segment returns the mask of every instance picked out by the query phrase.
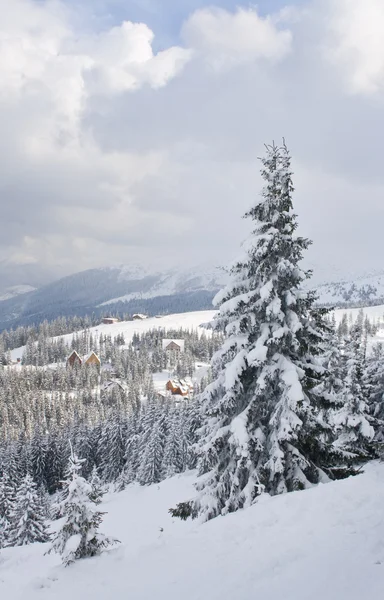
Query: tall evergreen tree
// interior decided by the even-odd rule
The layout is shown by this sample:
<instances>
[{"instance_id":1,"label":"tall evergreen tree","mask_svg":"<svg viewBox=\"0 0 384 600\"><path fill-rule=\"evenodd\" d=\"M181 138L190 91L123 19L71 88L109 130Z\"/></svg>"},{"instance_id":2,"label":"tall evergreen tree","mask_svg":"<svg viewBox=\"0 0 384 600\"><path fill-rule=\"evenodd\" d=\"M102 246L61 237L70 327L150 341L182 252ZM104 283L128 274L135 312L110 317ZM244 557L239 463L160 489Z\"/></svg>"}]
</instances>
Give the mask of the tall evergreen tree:
<instances>
[{"instance_id":1,"label":"tall evergreen tree","mask_svg":"<svg viewBox=\"0 0 384 600\"><path fill-rule=\"evenodd\" d=\"M285 145L279 147L274 144L266 147L266 157L262 159L262 176L265 182L261 200L245 215L254 223L254 229L244 248L244 257L231 268L232 282L214 299L219 311L215 328L224 331L227 337L222 347L213 357L212 368L214 379L202 396L205 422L197 449L200 478L197 485L198 495L191 503L182 503L172 514L200 516L204 520L250 505L263 490L273 495L305 488L326 478L322 468L332 462L324 444L319 447L318 435L321 424L317 419L321 397L314 397L313 389L320 383L324 370L318 358L326 328L324 313L314 308L315 294L301 290L304 283L311 275L299 266L310 241L296 235L297 222L292 205L293 187L289 153Z\"/></svg>"}]
</instances>

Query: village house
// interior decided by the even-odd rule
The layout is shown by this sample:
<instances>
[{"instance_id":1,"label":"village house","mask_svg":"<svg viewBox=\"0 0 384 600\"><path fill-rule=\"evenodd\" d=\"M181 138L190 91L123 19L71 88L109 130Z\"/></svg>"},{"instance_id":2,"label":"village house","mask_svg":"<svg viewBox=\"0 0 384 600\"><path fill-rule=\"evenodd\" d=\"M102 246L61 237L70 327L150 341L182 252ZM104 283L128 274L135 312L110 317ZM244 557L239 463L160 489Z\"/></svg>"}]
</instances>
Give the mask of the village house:
<instances>
[{"instance_id":1,"label":"village house","mask_svg":"<svg viewBox=\"0 0 384 600\"><path fill-rule=\"evenodd\" d=\"M184 352L185 345L185 341L182 339L162 339L162 349L166 353L169 364L176 364L178 361L182 352Z\"/></svg>"},{"instance_id":2,"label":"village house","mask_svg":"<svg viewBox=\"0 0 384 600\"><path fill-rule=\"evenodd\" d=\"M89 352L86 356L81 357L74 349L69 356L66 361L67 367L82 366L82 365L89 366L94 365L100 367L101 363L100 359L94 351Z\"/></svg>"},{"instance_id":3,"label":"village house","mask_svg":"<svg viewBox=\"0 0 384 600\"><path fill-rule=\"evenodd\" d=\"M101 363L100 359L94 351L90 351L83 359L83 364L87 366L96 365L94 366L100 367Z\"/></svg>"},{"instance_id":4,"label":"village house","mask_svg":"<svg viewBox=\"0 0 384 600\"><path fill-rule=\"evenodd\" d=\"M104 324L111 324L118 323L119 321L119 319L114 317L103 317L102 322Z\"/></svg>"},{"instance_id":5,"label":"village house","mask_svg":"<svg viewBox=\"0 0 384 600\"><path fill-rule=\"evenodd\" d=\"M134 314L132 318L134 319L132 320L144 320L148 318L147 315L141 314L137 313L139 314Z\"/></svg>"},{"instance_id":6,"label":"village house","mask_svg":"<svg viewBox=\"0 0 384 600\"><path fill-rule=\"evenodd\" d=\"M192 383L190 383L183 379L169 379L166 384L166 390L175 396L189 397L193 391L193 387Z\"/></svg>"},{"instance_id":7,"label":"village house","mask_svg":"<svg viewBox=\"0 0 384 600\"><path fill-rule=\"evenodd\" d=\"M73 350L72 352L67 359L66 363L68 367L81 366L82 364L82 359L79 355L76 350Z\"/></svg>"}]
</instances>

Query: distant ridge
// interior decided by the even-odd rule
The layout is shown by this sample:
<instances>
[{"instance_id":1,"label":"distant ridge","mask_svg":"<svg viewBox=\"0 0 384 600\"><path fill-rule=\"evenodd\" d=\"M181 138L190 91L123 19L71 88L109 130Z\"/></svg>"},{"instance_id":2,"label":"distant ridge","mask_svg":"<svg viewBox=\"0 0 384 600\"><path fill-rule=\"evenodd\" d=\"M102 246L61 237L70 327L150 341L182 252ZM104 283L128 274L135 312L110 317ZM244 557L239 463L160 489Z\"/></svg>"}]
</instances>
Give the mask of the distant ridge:
<instances>
[{"instance_id":1,"label":"distant ridge","mask_svg":"<svg viewBox=\"0 0 384 600\"><path fill-rule=\"evenodd\" d=\"M136 312L143 312L150 315L176 313L211 309L214 295L227 283L228 275L223 268L204 264L196 267L155 270L137 265L122 265L92 269L61 278L38 289L34 289L29 286L15 286L0 295L0 330L28 324L36 324L46 319L51 320L59 316L121 314L132 314ZM325 306L346 307L354 307L384 304L384 270L358 277L321 283L314 287L319 295L318 304Z\"/></svg>"}]
</instances>

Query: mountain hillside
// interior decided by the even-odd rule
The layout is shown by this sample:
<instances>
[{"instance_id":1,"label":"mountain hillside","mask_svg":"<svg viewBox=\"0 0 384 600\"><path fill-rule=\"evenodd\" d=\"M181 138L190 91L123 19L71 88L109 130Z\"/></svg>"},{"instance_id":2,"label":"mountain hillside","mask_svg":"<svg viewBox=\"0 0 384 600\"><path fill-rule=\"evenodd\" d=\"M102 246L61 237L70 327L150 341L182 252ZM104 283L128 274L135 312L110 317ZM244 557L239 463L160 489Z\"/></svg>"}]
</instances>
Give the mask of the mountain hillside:
<instances>
[{"instance_id":1,"label":"mountain hillside","mask_svg":"<svg viewBox=\"0 0 384 600\"><path fill-rule=\"evenodd\" d=\"M0 556L0 596L9 600L59 600L91 598L95 600L115 599L152 600L156 598L167 600L249 600L260 597L266 600L363 600L382 600L384 585L384 559L382 503L384 492L384 464L370 463L363 474L341 481L319 485L310 490L296 492L274 497L264 496L252 507L203 524L171 518L167 509L193 495L194 473L188 473L151 486L130 485L124 492L109 495L101 507L106 511L103 528L106 533L119 539L122 544L98 557L80 560L65 569L56 555L43 556L50 545L42 544L2 550Z\"/></svg>"},{"instance_id":2,"label":"mountain hillside","mask_svg":"<svg viewBox=\"0 0 384 600\"><path fill-rule=\"evenodd\" d=\"M59 316L92 314L125 313L143 312L151 315L207 309L212 308L212 298L225 282L225 273L217 268L200 268L155 272L136 266L121 266L88 270L65 277L29 293L0 301L0 329L13 327L20 325L40 322L45 319L51 320Z\"/></svg>"},{"instance_id":3,"label":"mountain hillside","mask_svg":"<svg viewBox=\"0 0 384 600\"><path fill-rule=\"evenodd\" d=\"M8 288L0 295L0 330L25 324L38 323L45 319L51 320L59 316L94 314L98 315L142 312L151 315L211 309L213 296L226 282L228 276L223 268L204 265L193 268L184 268L156 271L137 265L123 265L111 267L92 269L64 277L34 290L31 286L21 285ZM319 296L319 304L326 306L351 307L384 304L384 272L351 279L317 284L315 288Z\"/></svg>"},{"instance_id":4,"label":"mountain hillside","mask_svg":"<svg viewBox=\"0 0 384 600\"><path fill-rule=\"evenodd\" d=\"M11 286L7 288L6 287L0 295L0 301L8 300L20 295L30 292L35 291L33 290L37 289L32 286L28 285L18 285L14 286Z\"/></svg>"},{"instance_id":5,"label":"mountain hillside","mask_svg":"<svg viewBox=\"0 0 384 600\"><path fill-rule=\"evenodd\" d=\"M384 303L384 272L380 272L348 280L343 280L321 284L316 287L319 297L319 303L326 306L334 305L337 306L364 306Z\"/></svg>"}]
</instances>

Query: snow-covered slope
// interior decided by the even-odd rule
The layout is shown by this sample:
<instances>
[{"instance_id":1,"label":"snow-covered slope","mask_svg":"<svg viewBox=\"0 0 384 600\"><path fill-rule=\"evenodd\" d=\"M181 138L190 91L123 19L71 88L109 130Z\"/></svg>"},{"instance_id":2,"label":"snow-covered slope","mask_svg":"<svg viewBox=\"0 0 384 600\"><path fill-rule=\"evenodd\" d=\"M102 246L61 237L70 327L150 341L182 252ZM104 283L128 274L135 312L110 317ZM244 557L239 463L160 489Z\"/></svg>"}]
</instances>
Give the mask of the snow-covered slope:
<instances>
[{"instance_id":1,"label":"snow-covered slope","mask_svg":"<svg viewBox=\"0 0 384 600\"><path fill-rule=\"evenodd\" d=\"M170 296L182 293L189 293L201 291L216 291L226 282L226 276L223 270L210 267L196 267L196 268L184 270L174 270L155 273L151 275L155 278L148 290L134 291L119 297L110 299L100 304L100 306L105 306L122 302L127 302L135 298L147 299L159 296ZM118 279L120 283L132 281L133 272L137 273L137 267L134 271L122 266Z\"/></svg>"},{"instance_id":2,"label":"snow-covered slope","mask_svg":"<svg viewBox=\"0 0 384 600\"><path fill-rule=\"evenodd\" d=\"M129 313L144 312L151 314L201 310L209 308L215 293L225 285L228 278L226 271L221 267L205 264L192 268L188 267L153 269L139 265L122 265L88 270L65 277L32 291L25 289L22 295L1 291L0 296L0 329L9 328L19 325L36 324L45 319L50 320L60 316L95 314L105 314L109 312ZM384 273L376 273L348 280L317 284L314 279L307 283L318 291L320 305L349 306L357 306L384 303Z\"/></svg>"},{"instance_id":3,"label":"snow-covered slope","mask_svg":"<svg viewBox=\"0 0 384 600\"><path fill-rule=\"evenodd\" d=\"M48 545L37 545L2 550L0 556L0 597L9 600L104 600L108 598L115 600L251 600L259 598L269 600L382 600L384 587L384 524L382 507L384 494L384 464L370 463L362 475L346 480L318 486L310 490L276 497L263 497L252 507L202 525L195 522L182 522L170 517L168 509L193 494L194 475L190 473L147 487L131 486L123 492L108 496L102 508L108 511L103 525L105 532L120 539L121 545L98 557L79 561L67 568L62 567L56 555L43 556Z\"/></svg>"},{"instance_id":4,"label":"snow-covered slope","mask_svg":"<svg viewBox=\"0 0 384 600\"><path fill-rule=\"evenodd\" d=\"M88 270L61 279L21 297L0 301L0 329L40 322L45 319L51 320L59 316L94 314L104 314L115 311L128 313L143 312L151 314L177 312L206 309L211 306L212 298L225 281L226 274L220 269L204 265L193 269L177 269L158 271L153 271L137 266L123 266Z\"/></svg>"},{"instance_id":5,"label":"snow-covered slope","mask_svg":"<svg viewBox=\"0 0 384 600\"><path fill-rule=\"evenodd\" d=\"M118 334L123 334L127 344L131 341L135 333L143 333L155 329L178 329L182 328L190 331L198 329L212 321L216 311L197 311L192 312L168 315L158 318L154 317L143 320L125 321L119 322L109 325L99 324L89 330L97 337L101 334L106 335L111 335L114 339ZM25 345L11 351L11 356L13 360L21 358L25 349ZM60 336L68 343L73 339L73 333ZM207 336L210 334L211 329L204 329Z\"/></svg>"},{"instance_id":6,"label":"snow-covered slope","mask_svg":"<svg viewBox=\"0 0 384 600\"><path fill-rule=\"evenodd\" d=\"M381 302L384 303L384 272L372 274L348 280L343 280L332 282L319 284L316 289L319 296L319 303L323 305L353 305L357 306L377 303Z\"/></svg>"},{"instance_id":7,"label":"snow-covered slope","mask_svg":"<svg viewBox=\"0 0 384 600\"><path fill-rule=\"evenodd\" d=\"M8 300L15 297L19 295L25 294L36 290L34 289L37 289L29 285L18 285L16 286L12 286L8 288L5 289L4 292L0 294L0 301Z\"/></svg>"}]
</instances>

